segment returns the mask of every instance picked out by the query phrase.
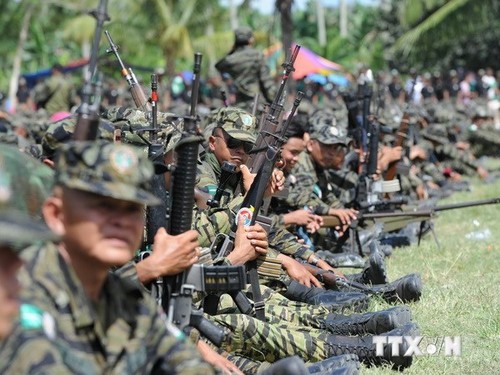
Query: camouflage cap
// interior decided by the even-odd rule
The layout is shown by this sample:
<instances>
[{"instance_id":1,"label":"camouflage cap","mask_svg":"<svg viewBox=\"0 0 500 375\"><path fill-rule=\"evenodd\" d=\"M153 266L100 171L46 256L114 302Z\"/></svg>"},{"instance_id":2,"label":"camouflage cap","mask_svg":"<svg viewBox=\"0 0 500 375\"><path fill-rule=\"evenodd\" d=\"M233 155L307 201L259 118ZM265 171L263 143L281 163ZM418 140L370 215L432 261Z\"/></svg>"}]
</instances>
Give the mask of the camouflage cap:
<instances>
[{"instance_id":1,"label":"camouflage cap","mask_svg":"<svg viewBox=\"0 0 500 375\"><path fill-rule=\"evenodd\" d=\"M3 145L0 149L0 245L8 245L14 252L19 252L22 247L38 241L50 240L56 237L41 221L41 208L44 201L50 193L53 179L53 171L38 161L23 153L13 146Z\"/></svg>"},{"instance_id":2,"label":"camouflage cap","mask_svg":"<svg viewBox=\"0 0 500 375\"><path fill-rule=\"evenodd\" d=\"M204 132L205 138L212 134L213 129L217 127L221 127L232 137L239 140L255 143L257 137L257 133L256 129L257 123L256 117L250 114L244 110L236 107L222 107L211 112L204 120Z\"/></svg>"},{"instance_id":3,"label":"camouflage cap","mask_svg":"<svg viewBox=\"0 0 500 375\"><path fill-rule=\"evenodd\" d=\"M41 143L42 146L43 156L50 158L54 157L56 151L60 145L70 141L75 130L77 119L76 115L51 124L43 135ZM114 126L108 120L100 120L97 134L97 138L106 140L113 141L114 131Z\"/></svg>"},{"instance_id":4,"label":"camouflage cap","mask_svg":"<svg viewBox=\"0 0 500 375\"><path fill-rule=\"evenodd\" d=\"M337 124L337 120L333 112L326 110L319 110L313 113L309 119L309 131L311 139L315 139L324 144L330 145L333 144L342 144L347 146L350 141L347 136L347 131L345 127L342 127Z\"/></svg>"},{"instance_id":5,"label":"camouflage cap","mask_svg":"<svg viewBox=\"0 0 500 375\"><path fill-rule=\"evenodd\" d=\"M138 149L122 144L115 144L104 141L97 141L93 142L71 142L62 146L57 155L55 183L69 188L81 190L117 199L151 205L159 204L160 200L151 193L151 180L154 174L153 166L145 154Z\"/></svg>"},{"instance_id":6,"label":"camouflage cap","mask_svg":"<svg viewBox=\"0 0 500 375\"><path fill-rule=\"evenodd\" d=\"M434 142L442 144L446 144L449 143L448 136L448 132L446 128L443 124L431 124L421 132L424 139Z\"/></svg>"},{"instance_id":7,"label":"camouflage cap","mask_svg":"<svg viewBox=\"0 0 500 375\"><path fill-rule=\"evenodd\" d=\"M102 118L106 119L112 123L115 129L120 129L122 142L141 148L147 153L147 149L148 143L144 140L149 140L150 133L142 130L146 128L150 128L150 121L144 111L127 107L114 106L109 108L102 114ZM176 145L181 137L183 129L183 123L182 119L177 119L178 116L168 112L158 112L157 121L158 121L157 142L163 144L165 152L172 150Z\"/></svg>"},{"instance_id":8,"label":"camouflage cap","mask_svg":"<svg viewBox=\"0 0 500 375\"><path fill-rule=\"evenodd\" d=\"M242 26L237 28L234 32L235 38L235 42L238 43L244 43L249 41L253 36L253 32L251 28L247 26Z\"/></svg>"}]
</instances>

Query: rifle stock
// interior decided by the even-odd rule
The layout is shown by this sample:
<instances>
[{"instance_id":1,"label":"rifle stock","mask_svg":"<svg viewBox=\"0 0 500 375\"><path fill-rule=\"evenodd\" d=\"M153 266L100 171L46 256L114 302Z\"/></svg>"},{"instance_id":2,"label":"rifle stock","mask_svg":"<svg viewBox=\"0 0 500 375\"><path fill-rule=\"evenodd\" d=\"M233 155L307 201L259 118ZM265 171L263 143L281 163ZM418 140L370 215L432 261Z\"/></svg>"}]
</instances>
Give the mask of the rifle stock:
<instances>
[{"instance_id":1,"label":"rifle stock","mask_svg":"<svg viewBox=\"0 0 500 375\"><path fill-rule=\"evenodd\" d=\"M129 90L136 106L143 111L148 112L152 111L151 105L148 99L131 68L127 68L124 64L118 52L118 47L113 41L109 32L105 29L105 34L108 40L110 47L107 51L108 53L113 52L117 59L121 69L121 74L126 80L129 85Z\"/></svg>"},{"instance_id":2,"label":"rifle stock","mask_svg":"<svg viewBox=\"0 0 500 375\"><path fill-rule=\"evenodd\" d=\"M396 140L394 146L398 147L403 146L404 142L407 137L407 135L409 124L409 120L410 116L408 110L404 114L397 132ZM397 167L399 161L394 161L390 163L384 177L384 180L392 180L395 178L397 171Z\"/></svg>"}]
</instances>

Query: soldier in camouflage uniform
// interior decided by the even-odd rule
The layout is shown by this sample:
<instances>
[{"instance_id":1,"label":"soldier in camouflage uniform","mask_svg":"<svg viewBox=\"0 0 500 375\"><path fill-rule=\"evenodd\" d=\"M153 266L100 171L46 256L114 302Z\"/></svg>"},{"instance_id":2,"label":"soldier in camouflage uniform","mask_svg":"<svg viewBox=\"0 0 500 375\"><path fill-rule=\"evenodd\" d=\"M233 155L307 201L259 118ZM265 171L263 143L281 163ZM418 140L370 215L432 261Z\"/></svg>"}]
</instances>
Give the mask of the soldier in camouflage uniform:
<instances>
[{"instance_id":1,"label":"soldier in camouflage uniform","mask_svg":"<svg viewBox=\"0 0 500 375\"><path fill-rule=\"evenodd\" d=\"M49 240L55 237L51 231L36 218L40 216L39 208L49 192L46 186L51 184L52 178L52 171L31 158L23 154L13 146L3 145L0 149L0 342L7 337L18 314L19 308L19 286L16 276L17 272L21 265L20 254L23 248L38 241Z\"/></svg>"},{"instance_id":2,"label":"soldier in camouflage uniform","mask_svg":"<svg viewBox=\"0 0 500 375\"><path fill-rule=\"evenodd\" d=\"M74 86L70 79L64 76L63 67L59 64L55 64L52 68L52 75L43 82L36 85L34 89L35 101L39 107L43 107L51 117L54 113L62 112L69 112L75 103L76 93Z\"/></svg>"},{"instance_id":3,"label":"soldier in camouflage uniform","mask_svg":"<svg viewBox=\"0 0 500 375\"><path fill-rule=\"evenodd\" d=\"M226 56L216 63L215 68L222 74L226 73L230 75L237 89L236 96L236 105L248 111L252 110L252 104L255 96L260 93L268 103L272 102L275 95L275 83L269 72L265 59L262 53L253 47L254 38L252 30L247 27L239 27L235 32L235 41L232 49Z\"/></svg>"},{"instance_id":4,"label":"soldier in camouflage uniform","mask_svg":"<svg viewBox=\"0 0 500 375\"><path fill-rule=\"evenodd\" d=\"M169 328L153 299L144 293L139 284L125 280L109 272L111 267L126 264L139 246L144 228L144 204L155 204L159 201L148 190L154 168L146 157L130 147L98 141L94 143L86 142L71 143L62 147L58 158L53 195L44 202L43 211L47 225L62 237L59 244L48 242L27 250L26 272L22 273L22 301L19 321L10 337L3 343L0 353L0 372L4 374L39 373L88 374L106 373L127 374L151 372L189 374L213 373L212 367L203 361L195 348L177 331Z\"/></svg>"}]
</instances>

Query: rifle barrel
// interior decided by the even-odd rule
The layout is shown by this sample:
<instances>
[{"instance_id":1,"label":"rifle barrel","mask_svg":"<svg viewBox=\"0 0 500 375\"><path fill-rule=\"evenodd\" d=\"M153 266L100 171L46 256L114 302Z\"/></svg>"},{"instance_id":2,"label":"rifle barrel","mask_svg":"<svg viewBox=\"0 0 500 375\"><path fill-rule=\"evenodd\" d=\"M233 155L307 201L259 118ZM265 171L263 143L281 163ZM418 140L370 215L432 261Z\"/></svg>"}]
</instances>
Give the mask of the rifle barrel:
<instances>
[{"instance_id":1,"label":"rifle barrel","mask_svg":"<svg viewBox=\"0 0 500 375\"><path fill-rule=\"evenodd\" d=\"M499 204L500 202L500 197L496 197L498 198L480 200L474 201L464 202L452 204L443 205L435 207L434 210L435 212L449 210L459 208L464 208L483 205L495 204Z\"/></svg>"}]
</instances>

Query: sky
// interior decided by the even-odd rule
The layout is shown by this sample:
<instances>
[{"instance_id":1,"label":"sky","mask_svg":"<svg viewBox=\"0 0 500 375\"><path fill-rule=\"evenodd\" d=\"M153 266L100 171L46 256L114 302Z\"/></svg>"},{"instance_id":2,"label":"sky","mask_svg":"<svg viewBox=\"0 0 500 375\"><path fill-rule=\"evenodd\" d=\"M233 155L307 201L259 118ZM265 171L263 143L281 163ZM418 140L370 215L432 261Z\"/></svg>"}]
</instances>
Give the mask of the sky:
<instances>
[{"instance_id":1,"label":"sky","mask_svg":"<svg viewBox=\"0 0 500 375\"><path fill-rule=\"evenodd\" d=\"M274 0L252 0L253 5L252 6L257 9L260 9L262 13L267 14L271 14L274 10ZM322 5L325 7L338 7L339 3L339 0L321 0ZM300 9L304 9L309 0L294 0L294 6ZM358 1L357 2L369 5L372 4L376 4L380 2L380 0L347 0L348 4L350 2ZM220 0L221 4L227 6L231 1L237 6L242 3L243 0Z\"/></svg>"}]
</instances>

